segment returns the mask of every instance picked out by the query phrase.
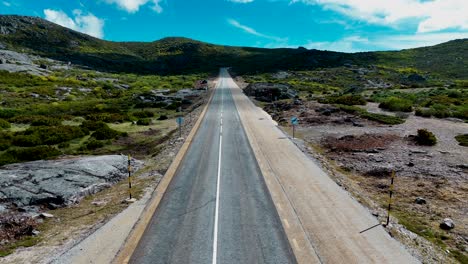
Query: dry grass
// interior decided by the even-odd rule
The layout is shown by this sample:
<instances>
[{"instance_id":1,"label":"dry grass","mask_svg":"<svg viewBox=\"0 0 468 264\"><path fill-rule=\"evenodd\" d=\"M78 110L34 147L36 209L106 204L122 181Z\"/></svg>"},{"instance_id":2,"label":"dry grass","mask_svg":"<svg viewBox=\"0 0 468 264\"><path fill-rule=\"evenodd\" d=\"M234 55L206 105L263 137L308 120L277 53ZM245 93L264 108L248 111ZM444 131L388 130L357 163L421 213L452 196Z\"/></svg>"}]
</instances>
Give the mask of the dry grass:
<instances>
[{"instance_id":1,"label":"dry grass","mask_svg":"<svg viewBox=\"0 0 468 264\"><path fill-rule=\"evenodd\" d=\"M323 145L332 151L339 152L352 152L369 151L379 149L384 149L390 145L393 142L400 138L399 136L392 134L364 134L359 136L349 135L338 138L334 137L328 137L323 140Z\"/></svg>"}]
</instances>

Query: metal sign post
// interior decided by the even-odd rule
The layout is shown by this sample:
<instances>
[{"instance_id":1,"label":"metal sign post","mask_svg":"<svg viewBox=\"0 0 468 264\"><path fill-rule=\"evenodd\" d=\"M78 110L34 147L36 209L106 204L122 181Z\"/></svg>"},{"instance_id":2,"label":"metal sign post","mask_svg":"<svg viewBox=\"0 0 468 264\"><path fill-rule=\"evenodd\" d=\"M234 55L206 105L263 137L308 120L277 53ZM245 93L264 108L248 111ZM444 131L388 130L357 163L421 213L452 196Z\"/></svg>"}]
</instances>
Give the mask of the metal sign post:
<instances>
[{"instance_id":1,"label":"metal sign post","mask_svg":"<svg viewBox=\"0 0 468 264\"><path fill-rule=\"evenodd\" d=\"M132 156L128 155L128 177L129 193L129 199L132 199L132 178L131 173L132 169L131 164L131 157Z\"/></svg>"},{"instance_id":2,"label":"metal sign post","mask_svg":"<svg viewBox=\"0 0 468 264\"><path fill-rule=\"evenodd\" d=\"M181 133L181 129L183 122L183 118L181 117L177 117L177 118L176 120L179 127L179 137L182 137Z\"/></svg>"},{"instance_id":3,"label":"metal sign post","mask_svg":"<svg viewBox=\"0 0 468 264\"><path fill-rule=\"evenodd\" d=\"M389 225L390 217L391 208L393 192L394 189L394 185L395 171L392 171L391 178L391 183L389 189L389 198L388 211L386 225L387 226Z\"/></svg>"},{"instance_id":4,"label":"metal sign post","mask_svg":"<svg viewBox=\"0 0 468 264\"><path fill-rule=\"evenodd\" d=\"M296 125L300 124L299 123L299 121L297 117L293 117L291 118L291 122L293 129L293 140L295 137L295 129Z\"/></svg>"}]
</instances>

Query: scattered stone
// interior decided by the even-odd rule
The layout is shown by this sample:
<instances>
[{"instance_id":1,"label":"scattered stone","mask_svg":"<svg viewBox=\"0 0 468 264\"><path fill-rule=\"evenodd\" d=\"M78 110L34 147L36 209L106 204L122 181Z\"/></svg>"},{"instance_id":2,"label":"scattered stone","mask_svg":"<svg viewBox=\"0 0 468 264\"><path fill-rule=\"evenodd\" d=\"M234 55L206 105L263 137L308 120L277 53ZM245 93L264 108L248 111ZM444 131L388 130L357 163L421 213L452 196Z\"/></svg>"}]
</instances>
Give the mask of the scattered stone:
<instances>
[{"instance_id":1,"label":"scattered stone","mask_svg":"<svg viewBox=\"0 0 468 264\"><path fill-rule=\"evenodd\" d=\"M406 165L409 167L413 167L416 165L412 162L410 162Z\"/></svg>"},{"instance_id":2,"label":"scattered stone","mask_svg":"<svg viewBox=\"0 0 468 264\"><path fill-rule=\"evenodd\" d=\"M418 197L415 199L415 203L418 204L423 205L421 204L426 204L427 202L424 198L420 197Z\"/></svg>"},{"instance_id":3,"label":"scattered stone","mask_svg":"<svg viewBox=\"0 0 468 264\"><path fill-rule=\"evenodd\" d=\"M32 233L32 235L37 236L40 234L40 231L36 230L34 230L30 233Z\"/></svg>"},{"instance_id":4,"label":"scattered stone","mask_svg":"<svg viewBox=\"0 0 468 264\"><path fill-rule=\"evenodd\" d=\"M108 203L105 201L95 201L91 202L91 204L99 207L102 206L106 205Z\"/></svg>"},{"instance_id":5,"label":"scattered stone","mask_svg":"<svg viewBox=\"0 0 468 264\"><path fill-rule=\"evenodd\" d=\"M39 216L42 218L54 218L54 215L47 213L41 213Z\"/></svg>"},{"instance_id":6,"label":"scattered stone","mask_svg":"<svg viewBox=\"0 0 468 264\"><path fill-rule=\"evenodd\" d=\"M137 201L137 199L133 198L129 199L131 198L128 198L124 200L124 203L131 204L129 203L133 203Z\"/></svg>"},{"instance_id":7,"label":"scattered stone","mask_svg":"<svg viewBox=\"0 0 468 264\"><path fill-rule=\"evenodd\" d=\"M455 225L452 219L448 218L446 218L440 223L439 227L444 230L450 230L456 227L455 226Z\"/></svg>"},{"instance_id":8,"label":"scattered stone","mask_svg":"<svg viewBox=\"0 0 468 264\"><path fill-rule=\"evenodd\" d=\"M375 211L373 211L372 214L373 216L378 217L379 217L379 212Z\"/></svg>"}]
</instances>

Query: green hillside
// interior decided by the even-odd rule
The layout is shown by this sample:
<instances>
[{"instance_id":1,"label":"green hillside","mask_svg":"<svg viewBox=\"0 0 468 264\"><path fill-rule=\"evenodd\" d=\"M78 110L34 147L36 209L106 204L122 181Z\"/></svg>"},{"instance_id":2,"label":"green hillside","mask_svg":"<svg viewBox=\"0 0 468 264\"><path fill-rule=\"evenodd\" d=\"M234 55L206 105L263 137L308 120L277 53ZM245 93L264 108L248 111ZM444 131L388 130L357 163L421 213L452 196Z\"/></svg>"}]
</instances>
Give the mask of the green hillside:
<instances>
[{"instance_id":1,"label":"green hillside","mask_svg":"<svg viewBox=\"0 0 468 264\"><path fill-rule=\"evenodd\" d=\"M251 73L268 72L278 70L309 70L318 68L335 67L346 64L367 65L371 64L386 65L393 67L411 67L452 78L468 78L468 39L458 40L430 47L406 50L395 52L372 52L351 54L325 51L309 50L303 48L293 49L270 49L224 46L210 44L185 38L167 38L152 42L113 42L101 40L60 26L36 17L10 16L0 16L0 42L10 49L23 51L84 66L91 67L95 69L118 72L173 74L212 72L223 66L232 66L239 73Z\"/></svg>"}]
</instances>

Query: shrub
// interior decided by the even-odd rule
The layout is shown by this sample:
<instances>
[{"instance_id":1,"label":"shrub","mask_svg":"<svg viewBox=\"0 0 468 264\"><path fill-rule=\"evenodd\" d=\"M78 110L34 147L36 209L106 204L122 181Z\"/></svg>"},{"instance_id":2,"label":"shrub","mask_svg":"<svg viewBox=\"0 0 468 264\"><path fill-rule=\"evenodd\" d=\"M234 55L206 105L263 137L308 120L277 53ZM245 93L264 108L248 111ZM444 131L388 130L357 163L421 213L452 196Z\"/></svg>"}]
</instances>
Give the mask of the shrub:
<instances>
[{"instance_id":1,"label":"shrub","mask_svg":"<svg viewBox=\"0 0 468 264\"><path fill-rule=\"evenodd\" d=\"M57 126L61 124L62 122L62 120L55 118L48 117L44 116L38 116L36 119L31 122L31 126Z\"/></svg>"},{"instance_id":2,"label":"shrub","mask_svg":"<svg viewBox=\"0 0 468 264\"><path fill-rule=\"evenodd\" d=\"M101 121L83 121L81 125L79 126L82 128L84 128L90 131L95 131L100 128L107 127L109 126L105 123Z\"/></svg>"},{"instance_id":3,"label":"shrub","mask_svg":"<svg viewBox=\"0 0 468 264\"><path fill-rule=\"evenodd\" d=\"M37 115L21 115L11 118L9 121L13 123L22 124L30 124L33 126L56 126L61 124L61 119L59 118L45 116Z\"/></svg>"},{"instance_id":4,"label":"shrub","mask_svg":"<svg viewBox=\"0 0 468 264\"><path fill-rule=\"evenodd\" d=\"M129 119L128 116L116 113L101 113L99 114L91 114L87 116L87 119L91 121L100 121L108 123L121 123Z\"/></svg>"},{"instance_id":5,"label":"shrub","mask_svg":"<svg viewBox=\"0 0 468 264\"><path fill-rule=\"evenodd\" d=\"M137 125L146 126L150 125L151 123L151 119L140 119L137 121Z\"/></svg>"},{"instance_id":6,"label":"shrub","mask_svg":"<svg viewBox=\"0 0 468 264\"><path fill-rule=\"evenodd\" d=\"M403 119L399 117L387 115L382 114L370 113L363 109L355 106L337 105L339 108L341 110L348 113L357 115L363 118L374 121L384 124L391 125L396 125L405 123L405 119Z\"/></svg>"},{"instance_id":7,"label":"shrub","mask_svg":"<svg viewBox=\"0 0 468 264\"><path fill-rule=\"evenodd\" d=\"M59 144L58 143L58 148L62 149L70 147L70 143L66 142L64 142Z\"/></svg>"},{"instance_id":8,"label":"shrub","mask_svg":"<svg viewBox=\"0 0 468 264\"><path fill-rule=\"evenodd\" d=\"M384 124L391 125L396 125L405 123L405 120L399 117L381 114L371 113L367 112L363 112L361 115L361 117Z\"/></svg>"},{"instance_id":9,"label":"shrub","mask_svg":"<svg viewBox=\"0 0 468 264\"><path fill-rule=\"evenodd\" d=\"M105 145L104 142L98 140L92 139L90 139L86 144L86 146L85 144L86 149L90 150L94 150L102 147Z\"/></svg>"},{"instance_id":10,"label":"shrub","mask_svg":"<svg viewBox=\"0 0 468 264\"><path fill-rule=\"evenodd\" d=\"M59 150L54 147L48 146L35 146L37 147L25 148L11 149L0 155L0 165L25 161L31 161L35 160L46 159L58 156L62 154Z\"/></svg>"},{"instance_id":11,"label":"shrub","mask_svg":"<svg viewBox=\"0 0 468 264\"><path fill-rule=\"evenodd\" d=\"M3 119L0 119L0 128L5 129L7 129L11 127L11 124L7 121Z\"/></svg>"},{"instance_id":12,"label":"shrub","mask_svg":"<svg viewBox=\"0 0 468 264\"><path fill-rule=\"evenodd\" d=\"M87 135L86 131L83 131L80 127L72 126L65 126L47 127L41 126L43 127L31 127L26 130L27 131L19 132L13 137L13 144L17 146L29 147L33 146L44 145L51 145L58 144L64 142L70 141L70 140L83 137Z\"/></svg>"},{"instance_id":13,"label":"shrub","mask_svg":"<svg viewBox=\"0 0 468 264\"><path fill-rule=\"evenodd\" d=\"M3 151L8 149L11 145L12 144L8 141L4 140L0 140L0 151Z\"/></svg>"},{"instance_id":14,"label":"shrub","mask_svg":"<svg viewBox=\"0 0 468 264\"><path fill-rule=\"evenodd\" d=\"M106 126L104 127L102 127L96 130L91 136L98 140L102 140L113 139L123 134L119 132Z\"/></svg>"},{"instance_id":15,"label":"shrub","mask_svg":"<svg viewBox=\"0 0 468 264\"><path fill-rule=\"evenodd\" d=\"M391 97L380 103L379 107L390 111L410 112L414 109L412 108L413 103L409 100L404 99L396 97Z\"/></svg>"},{"instance_id":16,"label":"shrub","mask_svg":"<svg viewBox=\"0 0 468 264\"><path fill-rule=\"evenodd\" d=\"M459 145L463 146L468 147L468 134L462 134L455 137L455 138L459 143Z\"/></svg>"},{"instance_id":17,"label":"shrub","mask_svg":"<svg viewBox=\"0 0 468 264\"><path fill-rule=\"evenodd\" d=\"M428 118L432 116L432 114L430 110L420 109L422 108L417 108L415 111L415 115L417 116L426 117Z\"/></svg>"},{"instance_id":18,"label":"shrub","mask_svg":"<svg viewBox=\"0 0 468 264\"><path fill-rule=\"evenodd\" d=\"M17 113L18 115L18 110L12 109L0 109L0 118L7 119L14 117Z\"/></svg>"},{"instance_id":19,"label":"shrub","mask_svg":"<svg viewBox=\"0 0 468 264\"><path fill-rule=\"evenodd\" d=\"M155 114L153 112L146 110L144 111L135 112L132 114L134 117L141 118L149 118L154 117Z\"/></svg>"},{"instance_id":20,"label":"shrub","mask_svg":"<svg viewBox=\"0 0 468 264\"><path fill-rule=\"evenodd\" d=\"M450 117L451 115L451 113L448 107L444 105L440 104L435 104L431 106L431 111L432 115L438 118L443 118Z\"/></svg>"},{"instance_id":21,"label":"shrub","mask_svg":"<svg viewBox=\"0 0 468 264\"><path fill-rule=\"evenodd\" d=\"M320 99L319 102L323 103L334 104L339 104L351 106L352 105L366 105L367 101L366 102L365 98L360 95L346 94L348 95L344 95L336 97L328 97L324 99Z\"/></svg>"},{"instance_id":22,"label":"shrub","mask_svg":"<svg viewBox=\"0 0 468 264\"><path fill-rule=\"evenodd\" d=\"M160 120L167 120L168 118L168 116L166 115L162 115L157 119Z\"/></svg>"},{"instance_id":23,"label":"shrub","mask_svg":"<svg viewBox=\"0 0 468 264\"><path fill-rule=\"evenodd\" d=\"M437 139L435 135L431 132L426 129L419 129L415 138L416 142L420 145L431 146L433 146L437 144Z\"/></svg>"}]
</instances>

